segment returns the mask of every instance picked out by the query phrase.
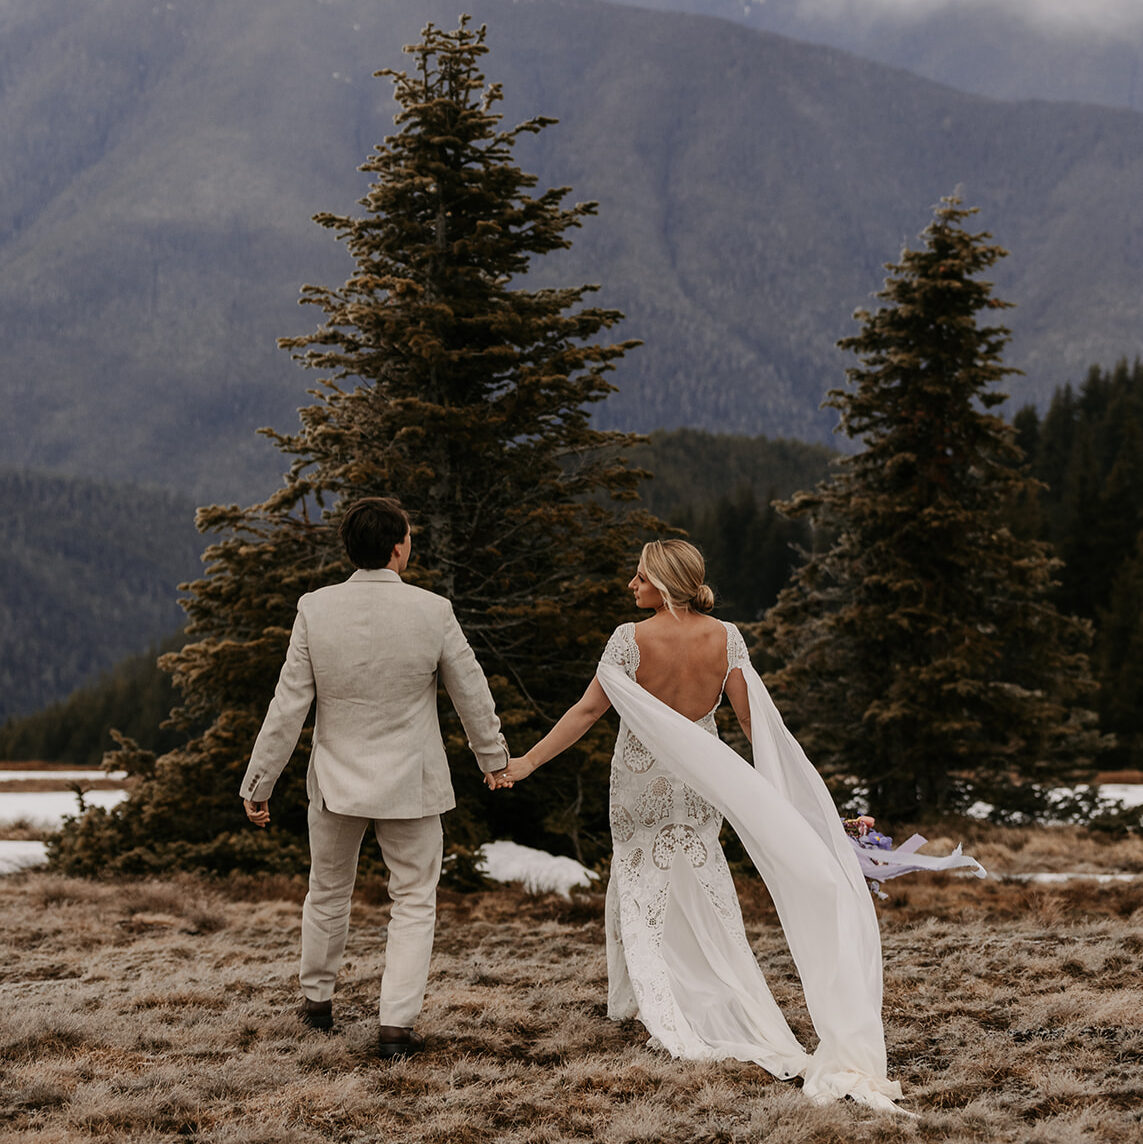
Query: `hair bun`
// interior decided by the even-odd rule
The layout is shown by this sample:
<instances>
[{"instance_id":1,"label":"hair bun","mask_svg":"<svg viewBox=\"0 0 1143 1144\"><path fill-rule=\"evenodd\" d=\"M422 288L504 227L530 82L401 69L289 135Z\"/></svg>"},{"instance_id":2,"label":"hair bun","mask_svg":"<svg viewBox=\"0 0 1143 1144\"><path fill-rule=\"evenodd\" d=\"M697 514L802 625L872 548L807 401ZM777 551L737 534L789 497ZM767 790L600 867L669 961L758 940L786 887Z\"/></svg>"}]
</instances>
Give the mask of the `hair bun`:
<instances>
[{"instance_id":1,"label":"hair bun","mask_svg":"<svg viewBox=\"0 0 1143 1144\"><path fill-rule=\"evenodd\" d=\"M696 609L703 612L709 612L714 607L715 598L712 589L705 583L698 588L693 599L693 603Z\"/></svg>"}]
</instances>

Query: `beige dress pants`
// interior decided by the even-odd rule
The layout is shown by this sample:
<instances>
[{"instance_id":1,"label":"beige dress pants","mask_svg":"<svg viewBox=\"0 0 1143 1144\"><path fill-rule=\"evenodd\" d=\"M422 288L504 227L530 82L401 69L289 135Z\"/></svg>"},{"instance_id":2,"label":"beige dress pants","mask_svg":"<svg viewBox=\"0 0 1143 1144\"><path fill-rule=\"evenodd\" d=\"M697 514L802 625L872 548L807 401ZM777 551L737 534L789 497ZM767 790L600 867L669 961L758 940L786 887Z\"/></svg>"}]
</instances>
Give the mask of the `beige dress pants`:
<instances>
[{"instance_id":1,"label":"beige dress pants","mask_svg":"<svg viewBox=\"0 0 1143 1144\"><path fill-rule=\"evenodd\" d=\"M392 902L381 985L379 1024L412 1028L423 1004L435 927L436 889L441 869L443 845L440 815L411 819L374 820L337 814L326 809L320 796L310 801L308 821L311 858L309 889L303 907L300 982L304 996L317 1002L331 998L347 938L352 894L363 835L371 822L390 876L388 890Z\"/></svg>"}]
</instances>

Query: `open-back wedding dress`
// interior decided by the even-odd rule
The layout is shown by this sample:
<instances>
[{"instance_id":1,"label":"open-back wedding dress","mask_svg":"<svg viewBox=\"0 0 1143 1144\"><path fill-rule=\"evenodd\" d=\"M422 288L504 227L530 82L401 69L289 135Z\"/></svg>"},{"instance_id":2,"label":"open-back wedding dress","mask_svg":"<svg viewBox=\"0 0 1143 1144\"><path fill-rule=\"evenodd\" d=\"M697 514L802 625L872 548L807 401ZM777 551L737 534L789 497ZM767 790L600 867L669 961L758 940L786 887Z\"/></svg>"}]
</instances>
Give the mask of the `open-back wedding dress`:
<instances>
[{"instance_id":1,"label":"open-back wedding dress","mask_svg":"<svg viewBox=\"0 0 1143 1144\"><path fill-rule=\"evenodd\" d=\"M786 727L750 661L740 631L726 623L728 672L741 669L749 691L754 768L717 738L713 710L694 723L660 701L635 682L640 657L633 624L624 624L610 638L596 675L621 720L612 766L610 800L614 848L606 918L610 1016L615 1020L638 1016L658 1045L677 1057L696 1059L732 1058L755 1062L780 1078L804 1077L804 1092L817 1101L846 1097L891 1110L901 1088L888 1079L882 1020L882 961L877 917L859 864L823 781ZM798 1043L771 994L746 938L737 896L718 838L724 816L733 826L771 893L799 974L819 1043L811 1055Z\"/></svg>"}]
</instances>

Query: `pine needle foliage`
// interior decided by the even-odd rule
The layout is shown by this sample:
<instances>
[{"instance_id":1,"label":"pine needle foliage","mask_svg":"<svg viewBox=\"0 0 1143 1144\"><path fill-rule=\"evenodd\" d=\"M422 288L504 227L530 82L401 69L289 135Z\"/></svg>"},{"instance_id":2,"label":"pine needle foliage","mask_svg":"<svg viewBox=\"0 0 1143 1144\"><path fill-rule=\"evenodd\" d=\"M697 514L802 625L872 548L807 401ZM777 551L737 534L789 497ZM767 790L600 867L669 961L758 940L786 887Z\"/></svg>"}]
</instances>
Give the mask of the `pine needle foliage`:
<instances>
[{"instance_id":1,"label":"pine needle foliage","mask_svg":"<svg viewBox=\"0 0 1143 1144\"><path fill-rule=\"evenodd\" d=\"M570 246L568 233L596 211L596 203L564 204L569 187L531 193L537 179L513 164L513 144L555 122L542 116L505 131L495 110L502 92L479 72L486 34L463 17L455 31L426 26L406 71L380 70L395 88L397 128L363 165L372 178L359 218L322 213L314 220L344 242L355 266L343 286L304 286L302 300L324 315L317 331L280 341L304 367L322 374L293 434L262 430L292 461L282 487L260 505L202 508L198 527L222 537L206 552L207 573L189 587L190 645L163 660L183 698L171 718L180 728L208 728L160 759L125 744L109 761L135 775L131 800L109 817L90 816L66 828L54 851L58 867L139 870L170 864L211 868L304 865L306 733L271 802L275 829L262 836L245 826L237 786L282 664L298 596L350 574L335 532L344 505L363 495L398 495L415 520L410 580L449 597L490 681L510 746L526 749L586 686L607 636L631 608L624 588L645 531L656 524L633 505L642 472L627 465L621 452L637 438L592 429L587 411L614 388L606 374L633 343L598 341L623 315L584 304L592 286L528 291L519 285L533 258ZM544 785L493 795L483 787L458 721L446 717L444 729L460 805L445 821L457 871L480 840L505 835L596 861L606 850L608 732L602 725Z\"/></svg>"},{"instance_id":2,"label":"pine needle foliage","mask_svg":"<svg viewBox=\"0 0 1143 1144\"><path fill-rule=\"evenodd\" d=\"M1102 728L1116 737L1116 747L1103 762L1108 769L1143 769L1143 623L1139 604L1143 590L1143 362L1121 360L1108 370L1094 365L1077 391L1070 384L1057 389L1042 421L1032 406L1021 410L1015 421L1032 463L1032 473L1044 484L1038 524L1040 534L1053 543L1065 562L1055 599L1061 609L1091 618L1097 627L1092 658L1099 687L1097 703Z\"/></svg>"},{"instance_id":3,"label":"pine needle foliage","mask_svg":"<svg viewBox=\"0 0 1143 1144\"><path fill-rule=\"evenodd\" d=\"M963 225L975 212L954 196L941 200L917 250L906 249L889 270L878 311L858 310L861 332L838 343L861 361L847 371L848 388L830 390L826 404L840 412L840 431L862 443L861 451L838 462L831 478L781 506L791 517L806 518L831 542L808 557L767 617L766 633L783 667L772 679L777 698L812 756L840 787L865 787L873 813L915 822L985 798L1003 814L1036 812L1047 785L1089 773L1102 742L1083 703L1093 688L1086 652L1090 637L1087 623L1061 615L1050 601L1058 564L1045 543L1026 537L1013 521L1036 494L1011 427L991 411L1006 398L995 386L1014 371L1001 362L1009 330L979 320L1009 307L979 275L1007 253Z\"/></svg>"}]
</instances>

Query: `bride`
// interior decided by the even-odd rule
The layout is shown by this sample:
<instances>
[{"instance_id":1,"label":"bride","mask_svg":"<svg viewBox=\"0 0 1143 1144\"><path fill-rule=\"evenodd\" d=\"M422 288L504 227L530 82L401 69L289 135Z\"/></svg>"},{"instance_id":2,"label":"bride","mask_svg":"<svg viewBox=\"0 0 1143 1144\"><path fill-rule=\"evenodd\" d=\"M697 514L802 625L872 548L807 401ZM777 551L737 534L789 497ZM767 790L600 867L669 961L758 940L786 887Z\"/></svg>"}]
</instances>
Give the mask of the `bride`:
<instances>
[{"instance_id":1,"label":"bride","mask_svg":"<svg viewBox=\"0 0 1143 1144\"><path fill-rule=\"evenodd\" d=\"M684 540L664 540L646 544L630 586L637 606L653 613L648 619L616 628L587 692L529 752L511 761L497 784L511 787L577 741L613 704L621 719L611 769L610 814L614 851L606 901L608 1016L616 1020L638 1016L656 1044L677 1058L732 1059L755 1062L783 1080L802 1076L805 1094L819 1102L848 1097L876 1108L895 1110L901 1087L888 1079L881 1014L882 966L878 924L866 882L825 785L785 726L753 667L738 628L705 614L714 605L700 552ZM799 1045L770 992L746 937L735 888L718 839L723 817L730 821L770 891L799 974L819 1044L811 1054ZM714 715L725 693L753 750L754 768L717 738Z\"/></svg>"}]
</instances>

